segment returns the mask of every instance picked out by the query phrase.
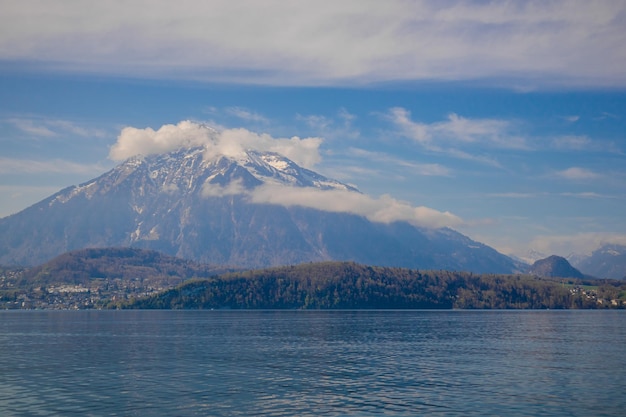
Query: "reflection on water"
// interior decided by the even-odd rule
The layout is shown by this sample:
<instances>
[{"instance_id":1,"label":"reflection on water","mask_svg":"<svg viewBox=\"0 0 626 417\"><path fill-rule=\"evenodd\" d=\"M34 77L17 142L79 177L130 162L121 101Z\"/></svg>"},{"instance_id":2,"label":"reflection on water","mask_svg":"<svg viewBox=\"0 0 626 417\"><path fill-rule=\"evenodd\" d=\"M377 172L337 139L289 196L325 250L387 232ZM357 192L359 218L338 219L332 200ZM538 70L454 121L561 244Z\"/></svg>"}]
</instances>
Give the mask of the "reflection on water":
<instances>
[{"instance_id":1,"label":"reflection on water","mask_svg":"<svg viewBox=\"0 0 626 417\"><path fill-rule=\"evenodd\" d=\"M506 311L488 312L452 311L134 311L28 312L0 312L0 416L107 415L203 416L303 415L411 416L415 415L468 416L501 415L516 416L618 416L626 410L626 377L624 371L626 311Z\"/></svg>"}]
</instances>

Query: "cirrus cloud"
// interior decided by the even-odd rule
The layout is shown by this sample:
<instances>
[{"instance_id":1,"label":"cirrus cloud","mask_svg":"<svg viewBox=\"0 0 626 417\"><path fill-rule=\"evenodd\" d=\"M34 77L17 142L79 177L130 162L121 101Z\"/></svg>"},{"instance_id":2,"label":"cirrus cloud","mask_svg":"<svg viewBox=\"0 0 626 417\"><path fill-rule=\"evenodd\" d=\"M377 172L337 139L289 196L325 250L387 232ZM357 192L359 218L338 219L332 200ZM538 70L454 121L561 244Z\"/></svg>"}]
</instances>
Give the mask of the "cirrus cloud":
<instances>
[{"instance_id":1,"label":"cirrus cloud","mask_svg":"<svg viewBox=\"0 0 626 417\"><path fill-rule=\"evenodd\" d=\"M93 137L102 138L106 136L106 133L100 129L83 126L71 121L65 120L53 119L37 117L13 117L4 120L23 132L38 137L54 137L72 135L86 138Z\"/></svg>"},{"instance_id":2,"label":"cirrus cloud","mask_svg":"<svg viewBox=\"0 0 626 417\"><path fill-rule=\"evenodd\" d=\"M501 167L500 163L488 155L476 154L474 150L478 149L482 152L486 149L493 149L530 150L529 146L523 138L512 133L512 123L508 121L499 119L472 119L463 117L451 112L446 120L430 123L425 123L412 120L411 112L401 107L393 107L383 117L390 121L400 135L412 140L428 151L445 155L459 159L463 159L497 167ZM462 148L469 148L471 152Z\"/></svg>"},{"instance_id":3,"label":"cirrus cloud","mask_svg":"<svg viewBox=\"0 0 626 417\"><path fill-rule=\"evenodd\" d=\"M0 19L0 60L7 62L35 62L38 67L47 66L58 70L121 74L143 77L149 76L282 85L352 84L396 80L493 80L514 79L508 85L584 85L625 86L626 34L623 23L626 7L623 2L607 0L586 1L580 0L482 2L478 1L394 0L357 0L302 2L267 1L189 0L183 6L166 0L152 0L148 10L144 1L111 0L104 2L44 2L35 0L4 3Z\"/></svg>"},{"instance_id":4,"label":"cirrus cloud","mask_svg":"<svg viewBox=\"0 0 626 417\"><path fill-rule=\"evenodd\" d=\"M587 180L596 179L600 177L600 175L590 170L584 168L578 167L570 167L570 168L556 172L555 175L560 178L568 180Z\"/></svg>"},{"instance_id":5,"label":"cirrus cloud","mask_svg":"<svg viewBox=\"0 0 626 417\"><path fill-rule=\"evenodd\" d=\"M511 149L528 149L524 139L510 133L511 123L507 121L498 119L469 119L450 112L446 120L432 123L424 123L411 120L411 112L401 107L394 107L389 110L386 117L404 135L430 150L441 151L447 145L479 144Z\"/></svg>"}]
</instances>

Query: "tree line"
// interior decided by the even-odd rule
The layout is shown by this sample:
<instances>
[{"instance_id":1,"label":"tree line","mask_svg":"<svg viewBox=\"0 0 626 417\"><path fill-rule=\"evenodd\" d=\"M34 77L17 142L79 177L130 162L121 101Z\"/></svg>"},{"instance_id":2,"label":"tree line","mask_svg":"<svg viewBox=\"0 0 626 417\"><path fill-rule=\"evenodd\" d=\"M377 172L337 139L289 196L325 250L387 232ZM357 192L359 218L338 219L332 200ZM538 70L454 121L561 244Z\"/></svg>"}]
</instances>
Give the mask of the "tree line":
<instances>
[{"instance_id":1,"label":"tree line","mask_svg":"<svg viewBox=\"0 0 626 417\"><path fill-rule=\"evenodd\" d=\"M174 288L152 296L120 302L109 306L117 308L168 309L379 309L559 309L584 308L626 308L626 285L623 281L601 280L587 281L575 279L544 279L527 275L503 275L445 271L423 271L410 269L368 266L347 262L324 262L233 273L202 279L190 280Z\"/></svg>"}]
</instances>

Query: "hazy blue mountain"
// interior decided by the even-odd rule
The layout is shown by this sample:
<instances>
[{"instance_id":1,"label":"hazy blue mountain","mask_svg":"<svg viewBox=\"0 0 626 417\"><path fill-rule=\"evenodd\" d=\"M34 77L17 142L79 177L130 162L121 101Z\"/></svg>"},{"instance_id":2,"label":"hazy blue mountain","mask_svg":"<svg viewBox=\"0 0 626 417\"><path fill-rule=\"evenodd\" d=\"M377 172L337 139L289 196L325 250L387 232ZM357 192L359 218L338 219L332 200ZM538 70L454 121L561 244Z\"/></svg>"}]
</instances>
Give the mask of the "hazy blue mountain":
<instances>
[{"instance_id":1,"label":"hazy blue mountain","mask_svg":"<svg viewBox=\"0 0 626 417\"><path fill-rule=\"evenodd\" d=\"M584 256L580 256L570 259L573 265L585 273L597 277L601 278L622 279L626 278L626 245L608 244L599 248L590 255Z\"/></svg>"},{"instance_id":2,"label":"hazy blue mountain","mask_svg":"<svg viewBox=\"0 0 626 417\"><path fill-rule=\"evenodd\" d=\"M569 278L584 278L583 274L578 270L570 265L570 264L564 257L553 255L546 258L538 260L529 268L529 273L544 278L556 277Z\"/></svg>"},{"instance_id":3,"label":"hazy blue mountain","mask_svg":"<svg viewBox=\"0 0 626 417\"><path fill-rule=\"evenodd\" d=\"M65 252L88 247L134 247L157 250L166 254L205 263L243 267L261 267L330 260L353 261L366 264L426 269L465 270L475 272L510 273L520 269L520 263L449 228L437 229L419 228L405 222L378 223L361 216L302 207L253 203L242 190L252 190L263 184L275 184L331 190L343 190L358 193L356 189L303 168L279 154L250 151L236 158L221 156L207 157L201 147L158 155L132 158L99 177L80 185L67 188L16 214L0 219L0 265L37 265Z\"/></svg>"}]
</instances>

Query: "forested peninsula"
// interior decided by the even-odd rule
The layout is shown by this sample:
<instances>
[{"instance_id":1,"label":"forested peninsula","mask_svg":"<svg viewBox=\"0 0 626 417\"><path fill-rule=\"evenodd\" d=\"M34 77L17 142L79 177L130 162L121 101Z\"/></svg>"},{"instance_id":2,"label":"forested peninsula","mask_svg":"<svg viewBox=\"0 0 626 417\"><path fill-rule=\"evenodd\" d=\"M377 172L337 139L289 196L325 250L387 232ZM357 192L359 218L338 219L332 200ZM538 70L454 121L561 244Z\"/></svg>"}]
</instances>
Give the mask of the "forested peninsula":
<instances>
[{"instance_id":1,"label":"forested peninsula","mask_svg":"<svg viewBox=\"0 0 626 417\"><path fill-rule=\"evenodd\" d=\"M545 279L527 275L480 275L464 272L438 271L423 271L410 269L367 266L349 262L323 262L232 273L199 280L190 280L172 289L145 297L113 303L108 307L126 309L561 309L584 308L626 308L626 282L613 280Z\"/></svg>"}]
</instances>

